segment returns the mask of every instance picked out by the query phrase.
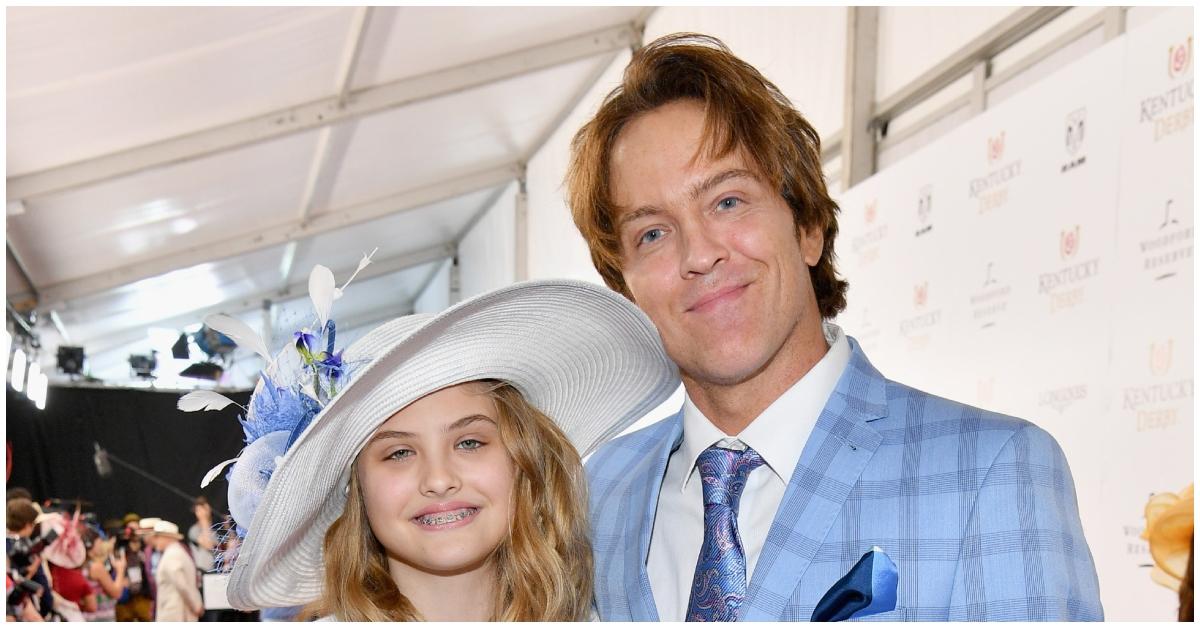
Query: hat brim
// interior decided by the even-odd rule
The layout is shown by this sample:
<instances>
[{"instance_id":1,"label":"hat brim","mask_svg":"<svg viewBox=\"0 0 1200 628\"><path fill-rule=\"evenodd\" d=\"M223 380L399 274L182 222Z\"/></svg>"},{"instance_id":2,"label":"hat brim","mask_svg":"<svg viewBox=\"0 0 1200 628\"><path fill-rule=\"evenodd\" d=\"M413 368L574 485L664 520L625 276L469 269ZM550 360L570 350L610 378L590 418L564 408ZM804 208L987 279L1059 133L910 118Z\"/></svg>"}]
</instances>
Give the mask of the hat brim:
<instances>
[{"instance_id":1,"label":"hat brim","mask_svg":"<svg viewBox=\"0 0 1200 628\"><path fill-rule=\"evenodd\" d=\"M323 584L322 542L327 529L343 512L350 463L381 422L414 401L434 391L471 380L496 379L510 383L533 405L555 421L583 457L665 401L679 386L678 370L665 354L657 331L645 315L623 296L600 286L580 281L554 280L520 283L458 304L437 316L407 316L383 324L346 349L345 361L370 360L347 387L314 420L279 462L257 508L232 573L227 592L232 607L246 609L304 604L319 598Z\"/></svg>"}]
</instances>

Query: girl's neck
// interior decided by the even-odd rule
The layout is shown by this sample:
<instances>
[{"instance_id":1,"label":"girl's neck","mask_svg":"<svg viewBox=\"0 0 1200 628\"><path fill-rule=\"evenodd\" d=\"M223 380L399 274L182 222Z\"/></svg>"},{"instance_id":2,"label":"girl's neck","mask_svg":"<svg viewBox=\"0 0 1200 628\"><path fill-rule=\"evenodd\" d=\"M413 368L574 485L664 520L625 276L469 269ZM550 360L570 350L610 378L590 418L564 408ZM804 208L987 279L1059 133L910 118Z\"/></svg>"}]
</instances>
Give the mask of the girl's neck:
<instances>
[{"instance_id":1,"label":"girl's neck","mask_svg":"<svg viewBox=\"0 0 1200 628\"><path fill-rule=\"evenodd\" d=\"M491 621L494 615L496 572L494 564L490 561L475 569L453 574L431 574L389 557L389 570L393 579L402 593L412 604L424 621Z\"/></svg>"}]
</instances>

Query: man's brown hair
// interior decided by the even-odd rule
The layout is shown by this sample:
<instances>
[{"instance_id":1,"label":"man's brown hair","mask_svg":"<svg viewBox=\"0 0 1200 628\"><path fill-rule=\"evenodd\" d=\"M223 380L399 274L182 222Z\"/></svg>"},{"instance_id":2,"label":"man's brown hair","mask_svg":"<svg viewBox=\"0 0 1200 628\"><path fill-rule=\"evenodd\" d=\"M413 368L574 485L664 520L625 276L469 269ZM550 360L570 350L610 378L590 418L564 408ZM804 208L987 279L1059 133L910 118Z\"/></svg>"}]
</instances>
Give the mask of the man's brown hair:
<instances>
[{"instance_id":1,"label":"man's brown hair","mask_svg":"<svg viewBox=\"0 0 1200 628\"><path fill-rule=\"evenodd\" d=\"M17 532L34 523L38 515L37 511L30 500L22 497L12 498L6 501L6 527L9 532Z\"/></svg>"},{"instance_id":2,"label":"man's brown hair","mask_svg":"<svg viewBox=\"0 0 1200 628\"><path fill-rule=\"evenodd\" d=\"M620 242L616 227L617 211L609 190L611 150L622 129L637 116L678 100L695 100L705 108L704 141L699 151L715 160L742 149L768 183L779 191L792 210L799 240L801 230L819 229L825 237L821 259L810 271L821 316L831 319L846 306L845 294L848 284L837 276L833 247L837 232L837 205L828 194L823 176L819 135L776 87L749 64L737 58L719 39L692 33L680 33L660 38L636 52L625 71L622 83L606 97L596 115L574 137L566 180L567 198L575 223L588 244L595 267L609 287L631 297L622 275Z\"/></svg>"}]
</instances>

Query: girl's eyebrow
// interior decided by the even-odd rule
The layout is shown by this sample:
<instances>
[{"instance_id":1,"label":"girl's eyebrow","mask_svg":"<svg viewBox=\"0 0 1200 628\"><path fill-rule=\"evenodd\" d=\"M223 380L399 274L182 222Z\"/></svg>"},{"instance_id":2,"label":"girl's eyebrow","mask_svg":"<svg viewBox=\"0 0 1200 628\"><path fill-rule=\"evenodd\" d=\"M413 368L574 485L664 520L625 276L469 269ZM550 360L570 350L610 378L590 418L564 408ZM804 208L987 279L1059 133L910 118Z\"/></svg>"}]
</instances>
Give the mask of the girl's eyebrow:
<instances>
[{"instance_id":1,"label":"girl's eyebrow","mask_svg":"<svg viewBox=\"0 0 1200 628\"><path fill-rule=\"evenodd\" d=\"M484 415L476 414L464 417L446 426L444 431L448 432L460 429L478 421L486 421L495 425L495 421L491 418ZM417 435L411 432L391 430L386 430L375 433L367 444L368 445L377 441L390 438L403 439L413 438Z\"/></svg>"}]
</instances>

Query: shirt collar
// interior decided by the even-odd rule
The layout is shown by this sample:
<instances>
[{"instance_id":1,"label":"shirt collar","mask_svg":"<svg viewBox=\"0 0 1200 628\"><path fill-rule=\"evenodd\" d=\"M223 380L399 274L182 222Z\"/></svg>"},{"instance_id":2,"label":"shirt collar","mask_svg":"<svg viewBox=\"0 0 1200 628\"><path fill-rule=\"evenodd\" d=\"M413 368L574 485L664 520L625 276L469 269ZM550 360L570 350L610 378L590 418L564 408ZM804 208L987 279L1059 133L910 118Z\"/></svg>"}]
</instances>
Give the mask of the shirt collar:
<instances>
[{"instance_id":1,"label":"shirt collar","mask_svg":"<svg viewBox=\"0 0 1200 628\"><path fill-rule=\"evenodd\" d=\"M789 482L809 435L828 399L849 362L851 350L845 335L839 326L825 321L823 331L829 348L818 363L781 395L737 436L730 437L717 428L695 405L689 395L685 395L683 414L683 440L679 452L689 464L689 473L684 476L680 491L685 489L692 476L698 456L706 449L714 444L733 449L741 449L748 446L756 450L774 474L786 486Z\"/></svg>"}]
</instances>

